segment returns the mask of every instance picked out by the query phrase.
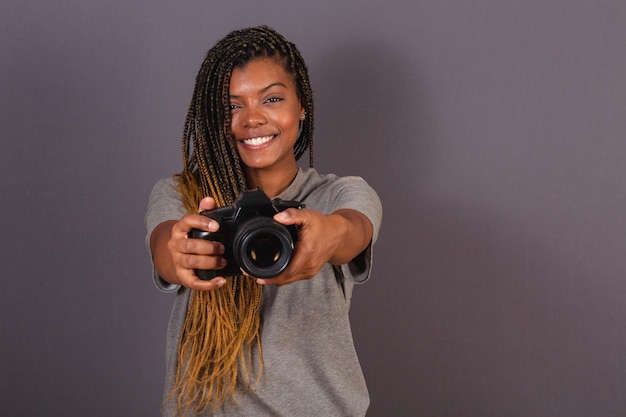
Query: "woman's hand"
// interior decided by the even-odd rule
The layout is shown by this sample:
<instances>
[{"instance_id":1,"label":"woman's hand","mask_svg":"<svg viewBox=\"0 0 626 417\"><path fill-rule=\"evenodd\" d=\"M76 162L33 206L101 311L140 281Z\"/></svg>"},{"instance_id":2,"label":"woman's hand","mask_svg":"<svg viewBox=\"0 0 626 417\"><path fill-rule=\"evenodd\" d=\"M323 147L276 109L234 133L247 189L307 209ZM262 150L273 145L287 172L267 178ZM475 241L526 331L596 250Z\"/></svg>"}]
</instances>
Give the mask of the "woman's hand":
<instances>
[{"instance_id":1,"label":"woman's hand","mask_svg":"<svg viewBox=\"0 0 626 417\"><path fill-rule=\"evenodd\" d=\"M370 222L365 215L355 210L343 209L327 215L317 211L304 209L288 209L275 215L273 219L284 225L295 225L298 230L298 237L293 258L287 268L278 276L265 279L256 279L259 284L283 285L306 279L310 279L327 263L338 265L349 262L362 252L369 244L372 238L373 229Z\"/></svg>"},{"instance_id":2,"label":"woman's hand","mask_svg":"<svg viewBox=\"0 0 626 417\"><path fill-rule=\"evenodd\" d=\"M176 221L167 221L160 224L155 228L151 236L150 244L155 267L160 276L168 282L196 290L212 290L220 287L227 282L223 277L216 277L207 281L199 279L194 272L195 269L213 270L223 268L227 262L221 256L224 252L224 246L219 242L188 238L188 233L194 228L200 229L211 232L216 232L219 227L218 221L196 214L189 214ZM213 198L207 197L200 202L200 211L212 209L216 206Z\"/></svg>"}]
</instances>

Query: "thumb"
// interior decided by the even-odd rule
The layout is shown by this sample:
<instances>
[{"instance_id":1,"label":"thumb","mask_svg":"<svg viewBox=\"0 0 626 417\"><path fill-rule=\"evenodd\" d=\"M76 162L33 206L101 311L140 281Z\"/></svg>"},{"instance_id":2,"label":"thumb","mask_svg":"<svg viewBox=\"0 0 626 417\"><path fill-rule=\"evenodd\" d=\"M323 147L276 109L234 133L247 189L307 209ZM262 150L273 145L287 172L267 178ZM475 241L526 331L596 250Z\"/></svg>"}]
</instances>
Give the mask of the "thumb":
<instances>
[{"instance_id":1,"label":"thumb","mask_svg":"<svg viewBox=\"0 0 626 417\"><path fill-rule=\"evenodd\" d=\"M280 223L285 225L298 224L300 221L300 215L302 212L302 210L294 209L295 208L291 208L276 214L273 218Z\"/></svg>"},{"instance_id":2,"label":"thumb","mask_svg":"<svg viewBox=\"0 0 626 417\"><path fill-rule=\"evenodd\" d=\"M215 200L211 197L204 197L200 202L199 207L199 211L210 210L216 207Z\"/></svg>"}]
</instances>

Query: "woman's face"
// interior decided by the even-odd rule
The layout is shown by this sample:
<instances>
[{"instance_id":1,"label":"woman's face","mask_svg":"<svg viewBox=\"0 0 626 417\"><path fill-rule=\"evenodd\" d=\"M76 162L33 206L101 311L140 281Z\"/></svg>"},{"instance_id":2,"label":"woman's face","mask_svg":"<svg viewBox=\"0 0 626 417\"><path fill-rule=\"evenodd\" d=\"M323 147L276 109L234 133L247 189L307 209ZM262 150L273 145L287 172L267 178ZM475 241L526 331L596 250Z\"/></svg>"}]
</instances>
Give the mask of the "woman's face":
<instances>
[{"instance_id":1,"label":"woman's face","mask_svg":"<svg viewBox=\"0 0 626 417\"><path fill-rule=\"evenodd\" d=\"M260 58L251 61L244 67L233 70L230 82L231 129L241 159L248 170L277 170L286 169L289 173L296 165L293 148L297 139L300 123L304 110L298 97L295 82L280 63L272 58Z\"/></svg>"}]
</instances>

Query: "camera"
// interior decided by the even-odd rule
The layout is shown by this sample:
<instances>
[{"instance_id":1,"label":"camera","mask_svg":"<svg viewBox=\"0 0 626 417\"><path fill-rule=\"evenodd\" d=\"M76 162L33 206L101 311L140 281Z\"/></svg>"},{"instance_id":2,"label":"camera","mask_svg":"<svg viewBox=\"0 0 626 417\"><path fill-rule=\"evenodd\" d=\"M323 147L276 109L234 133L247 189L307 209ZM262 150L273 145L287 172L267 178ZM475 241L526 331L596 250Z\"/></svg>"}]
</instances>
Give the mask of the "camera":
<instances>
[{"instance_id":1,"label":"camera","mask_svg":"<svg viewBox=\"0 0 626 417\"><path fill-rule=\"evenodd\" d=\"M297 231L294 225L285 226L272 219L274 215L289 208L303 209L305 205L297 201L287 201L279 199L270 200L260 187L252 190L244 190L238 196L233 205L200 212L200 214L215 220L220 224L218 232L209 232L198 229L193 229L189 232L188 237L221 242L225 248L225 252L222 256L227 260L227 265L221 270L195 270L196 275L201 279L208 280L218 276L228 277L241 275L241 268L249 275L259 278L270 278L278 275L287 267L293 255L294 247L297 237Z\"/></svg>"}]
</instances>

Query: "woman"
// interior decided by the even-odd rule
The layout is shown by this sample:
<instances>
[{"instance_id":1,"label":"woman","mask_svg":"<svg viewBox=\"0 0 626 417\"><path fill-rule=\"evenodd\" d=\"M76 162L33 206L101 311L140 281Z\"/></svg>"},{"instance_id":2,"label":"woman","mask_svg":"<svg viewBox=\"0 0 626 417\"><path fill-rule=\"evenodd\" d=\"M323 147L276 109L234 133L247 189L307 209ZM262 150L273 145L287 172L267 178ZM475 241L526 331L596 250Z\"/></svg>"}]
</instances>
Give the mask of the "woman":
<instances>
[{"instance_id":1,"label":"woman","mask_svg":"<svg viewBox=\"0 0 626 417\"><path fill-rule=\"evenodd\" d=\"M313 102L306 66L295 46L269 27L256 27L231 32L209 51L199 72L184 129L183 144L184 169L180 175L159 181L151 193L146 220L149 246L155 268L155 282L160 289L177 293L168 331L167 348L167 378L163 415L213 415L260 416L365 415L370 400L353 344L348 316L353 285L369 278L372 249L381 220L381 203L373 190L360 178L318 174L312 167ZM194 270L221 270L225 265L223 243L188 237L193 228L215 233L220 224L196 212L231 204L242 190L259 187L270 197L303 202L306 209L290 208L273 216L277 222L298 228L293 259L282 273L275 277L260 279L244 275L200 280ZM296 160L309 148L311 169L299 169Z\"/></svg>"}]
</instances>

